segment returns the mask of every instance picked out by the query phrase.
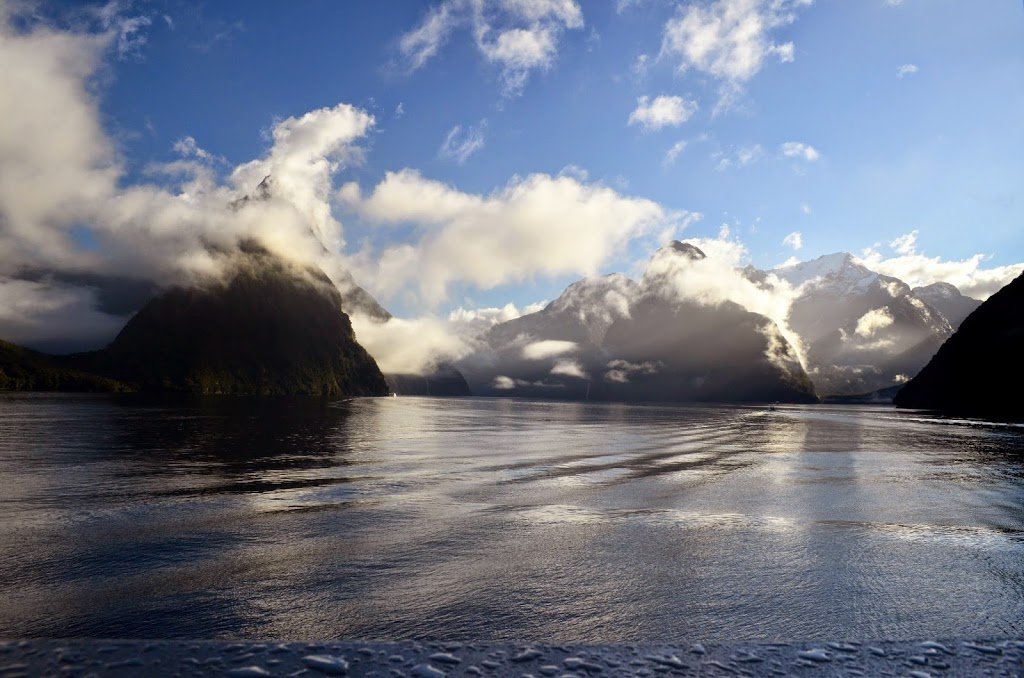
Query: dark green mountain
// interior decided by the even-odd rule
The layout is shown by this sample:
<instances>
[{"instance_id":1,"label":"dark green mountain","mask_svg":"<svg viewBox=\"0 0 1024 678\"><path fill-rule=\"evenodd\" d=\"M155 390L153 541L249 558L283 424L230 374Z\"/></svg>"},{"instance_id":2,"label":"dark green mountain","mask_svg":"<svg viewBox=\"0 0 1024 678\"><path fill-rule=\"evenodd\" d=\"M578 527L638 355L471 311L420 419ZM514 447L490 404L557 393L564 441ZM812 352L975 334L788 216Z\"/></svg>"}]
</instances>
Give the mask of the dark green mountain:
<instances>
[{"instance_id":1,"label":"dark green mountain","mask_svg":"<svg viewBox=\"0 0 1024 678\"><path fill-rule=\"evenodd\" d=\"M89 392L115 392L131 390L129 386L109 378L71 368L63 364L59 358L40 353L0 340L0 391L58 391Z\"/></svg>"},{"instance_id":2,"label":"dark green mountain","mask_svg":"<svg viewBox=\"0 0 1024 678\"><path fill-rule=\"evenodd\" d=\"M1024 273L987 300L964 320L957 331L945 342L927 365L899 391L894 400L898 407L936 410L952 414L1024 421L1024 402L1018 390L1024 379Z\"/></svg>"},{"instance_id":3,"label":"dark green mountain","mask_svg":"<svg viewBox=\"0 0 1024 678\"><path fill-rule=\"evenodd\" d=\"M122 390L200 394L366 396L387 395L388 387L374 360L356 340L348 317L342 310L340 294L324 273L316 268L298 268L256 246L249 245L230 255L223 278L163 291L137 312L109 346L99 351L63 357L47 356L11 346L4 354L11 358L3 365L7 390Z\"/></svg>"}]
</instances>

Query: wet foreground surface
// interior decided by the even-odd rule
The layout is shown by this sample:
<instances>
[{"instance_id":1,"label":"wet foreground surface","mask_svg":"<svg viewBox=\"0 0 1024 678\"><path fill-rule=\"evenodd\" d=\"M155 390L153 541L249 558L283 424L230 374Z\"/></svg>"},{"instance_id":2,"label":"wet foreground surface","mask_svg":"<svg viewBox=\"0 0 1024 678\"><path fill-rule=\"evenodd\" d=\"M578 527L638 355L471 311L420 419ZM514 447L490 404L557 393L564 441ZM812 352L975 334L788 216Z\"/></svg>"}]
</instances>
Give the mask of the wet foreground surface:
<instances>
[{"instance_id":1,"label":"wet foreground surface","mask_svg":"<svg viewBox=\"0 0 1024 678\"><path fill-rule=\"evenodd\" d=\"M418 678L441 678L445 676L676 676L762 676L785 675L812 676L962 676L967 675L1024 676L1024 641L975 642L965 641L803 643L793 644L549 646L484 643L374 643L352 642L320 643L244 643L167 641L24 641L0 643L0 674L7 678L19 676L95 675L112 676L226 676L236 678L257 678L261 676L410 676Z\"/></svg>"},{"instance_id":2,"label":"wet foreground surface","mask_svg":"<svg viewBox=\"0 0 1024 678\"><path fill-rule=\"evenodd\" d=\"M189 404L75 396L3 395L0 406L0 638L357 639L570 643L744 642L865 638L1024 638L1024 429L875 407L687 407L460 399L386 398L342 402L224 399Z\"/></svg>"}]
</instances>

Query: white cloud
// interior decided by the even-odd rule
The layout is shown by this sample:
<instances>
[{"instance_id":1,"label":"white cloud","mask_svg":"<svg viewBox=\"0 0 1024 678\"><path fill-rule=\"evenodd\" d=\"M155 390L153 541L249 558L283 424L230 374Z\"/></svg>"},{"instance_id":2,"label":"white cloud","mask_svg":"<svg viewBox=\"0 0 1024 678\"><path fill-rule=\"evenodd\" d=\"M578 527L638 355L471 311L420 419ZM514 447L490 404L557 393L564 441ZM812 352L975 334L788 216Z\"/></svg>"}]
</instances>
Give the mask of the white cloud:
<instances>
[{"instance_id":1,"label":"white cloud","mask_svg":"<svg viewBox=\"0 0 1024 678\"><path fill-rule=\"evenodd\" d=\"M186 136L179 139L173 144L172 149L180 155L186 158L195 158L201 161L210 162L226 162L223 157L212 154L198 145L193 136Z\"/></svg>"},{"instance_id":2,"label":"white cloud","mask_svg":"<svg viewBox=\"0 0 1024 678\"><path fill-rule=\"evenodd\" d=\"M525 345L522 350L522 355L524 359L531 360L543 360L573 352L578 351L578 343L571 341L549 340L542 340Z\"/></svg>"},{"instance_id":3,"label":"white cloud","mask_svg":"<svg viewBox=\"0 0 1024 678\"><path fill-rule=\"evenodd\" d=\"M783 143L780 147L780 152L784 157L802 159L811 162L817 161L821 155L813 146L800 142L791 141Z\"/></svg>"},{"instance_id":4,"label":"white cloud","mask_svg":"<svg viewBox=\"0 0 1024 678\"><path fill-rule=\"evenodd\" d=\"M414 243L388 247L379 253L365 252L351 261L372 290L387 297L407 285L418 285L420 296L431 304L445 299L449 284L462 281L486 290L505 283L531 279L537 275L591 275L629 240L657 228L682 227L700 216L686 212L670 212L651 200L624 196L602 184L589 184L569 176L531 175L517 179L487 195L465 193L445 184L425 178L413 170L390 172L365 198L354 183L343 187L338 196L367 220L381 224L411 223L419 237Z\"/></svg>"},{"instance_id":5,"label":"white cloud","mask_svg":"<svg viewBox=\"0 0 1024 678\"><path fill-rule=\"evenodd\" d=\"M127 0L111 0L105 4L93 10L103 30L116 35L116 50L120 60L133 60L141 58L142 50L149 40L144 30L152 24L152 19L146 15L127 16L131 3Z\"/></svg>"},{"instance_id":6,"label":"white cloud","mask_svg":"<svg viewBox=\"0 0 1024 678\"><path fill-rule=\"evenodd\" d=\"M454 126L447 134L438 152L440 157L453 160L458 164L463 164L472 155L481 149L485 143L484 132L487 122L483 120L477 125L471 126L464 130L460 125Z\"/></svg>"},{"instance_id":7,"label":"white cloud","mask_svg":"<svg viewBox=\"0 0 1024 678\"><path fill-rule=\"evenodd\" d=\"M756 144L748 147L742 147L737 151L736 158L738 163L741 167L746 166L755 162L763 155L763 149L760 144Z\"/></svg>"},{"instance_id":8,"label":"white cloud","mask_svg":"<svg viewBox=\"0 0 1024 678\"><path fill-rule=\"evenodd\" d=\"M439 51L458 22L458 17L455 11L457 3L443 2L430 10L418 27L401 36L399 43L400 50L409 62L410 68L414 70L419 68Z\"/></svg>"},{"instance_id":9,"label":"white cloud","mask_svg":"<svg viewBox=\"0 0 1024 678\"><path fill-rule=\"evenodd\" d=\"M890 247L896 252L902 255L910 255L915 253L919 231L915 230L911 232L897 237L890 243Z\"/></svg>"},{"instance_id":10,"label":"white cloud","mask_svg":"<svg viewBox=\"0 0 1024 678\"><path fill-rule=\"evenodd\" d=\"M783 240L783 244L795 250L799 250L803 247L802 232L795 231L788 234Z\"/></svg>"},{"instance_id":11,"label":"white cloud","mask_svg":"<svg viewBox=\"0 0 1024 678\"><path fill-rule=\"evenodd\" d=\"M43 281L10 280L0 278L0 327L3 331L2 339L16 343L47 346L48 342L57 342L65 347L69 338L74 338L73 348L89 348L107 342L124 324L126 319L120 316L104 313L96 309L97 299L93 289Z\"/></svg>"},{"instance_id":12,"label":"white cloud","mask_svg":"<svg viewBox=\"0 0 1024 678\"><path fill-rule=\"evenodd\" d=\"M263 157L235 168L223 183L207 165L218 158L186 136L175 145L186 159L147 168L146 175L160 182L124 184L124 172L113 144L102 128L93 79L104 57L117 50L118 33L112 30L96 33L60 31L36 22L18 23L11 7L0 7L0 80L0 167L0 281L14 281L26 270L140 279L166 285L220 272L226 253L242 239L254 239L289 260L318 265L337 279L343 270L341 225L330 212L332 174L343 166L360 161L357 142L369 132L374 118L344 103L276 122L270 134L272 145ZM83 307L67 310L109 333L110 324L89 312L96 301L90 294L68 295L57 289L52 293ZM51 338L52 324L40 306L34 325L38 338ZM84 248L76 233L87 232L89 245ZM14 325L0 322L0 337ZM33 322L26 316L19 326L28 328ZM265 190L256 188L269 175ZM83 325L80 336L93 331Z\"/></svg>"},{"instance_id":13,"label":"white cloud","mask_svg":"<svg viewBox=\"0 0 1024 678\"><path fill-rule=\"evenodd\" d=\"M502 307L490 307L470 309L460 307L450 312L448 316L448 321L451 326L458 329L461 334L469 336L475 335L497 324L539 311L548 303L543 301L527 305L521 309L511 302Z\"/></svg>"},{"instance_id":14,"label":"white cloud","mask_svg":"<svg viewBox=\"0 0 1024 678\"><path fill-rule=\"evenodd\" d=\"M616 359L607 363L608 370L604 376L604 380L611 383L628 383L633 376L638 375L645 375L656 374L663 364L659 362L653 362L633 363L620 359Z\"/></svg>"},{"instance_id":15,"label":"white cloud","mask_svg":"<svg viewBox=\"0 0 1024 678\"><path fill-rule=\"evenodd\" d=\"M469 309L461 307L453 311L445 319L429 315L409 319L395 318L384 321L357 313L350 316L358 341L371 353L384 373L429 374L442 362L454 362L469 355L479 348L480 336L493 326L539 310L545 306L545 302L538 302L519 309L512 303L499 307Z\"/></svg>"},{"instance_id":16,"label":"white cloud","mask_svg":"<svg viewBox=\"0 0 1024 678\"><path fill-rule=\"evenodd\" d=\"M803 203L805 204L801 204L800 208L802 212L806 215L810 215L812 213L812 209L809 204Z\"/></svg>"},{"instance_id":17,"label":"white cloud","mask_svg":"<svg viewBox=\"0 0 1024 678\"><path fill-rule=\"evenodd\" d=\"M399 48L411 70L416 70L437 54L442 46L457 29L468 28L481 55L500 69L505 95L519 95L533 71L550 69L556 56L560 37L564 31L583 28L583 13L575 0L445 0L429 10L421 23L399 39Z\"/></svg>"},{"instance_id":18,"label":"white cloud","mask_svg":"<svg viewBox=\"0 0 1024 678\"><path fill-rule=\"evenodd\" d=\"M267 176L271 177L274 196L288 201L300 211L324 246L332 252L340 251L344 243L341 226L331 213L329 202L332 176L343 164L361 161L360 151L354 142L367 134L375 122L371 115L348 104L339 104L333 107L317 109L298 117L289 117L277 123L272 131L273 146L266 157L238 166L232 174L232 181L240 191L250 191Z\"/></svg>"},{"instance_id":19,"label":"white cloud","mask_svg":"<svg viewBox=\"0 0 1024 678\"><path fill-rule=\"evenodd\" d=\"M859 318L856 325L855 334L863 338L869 339L877 332L890 326L894 323L894 319L891 313L886 307L869 311Z\"/></svg>"},{"instance_id":20,"label":"white cloud","mask_svg":"<svg viewBox=\"0 0 1024 678\"><path fill-rule=\"evenodd\" d=\"M790 329L788 323L789 310L796 295L796 290L791 284L770 273L765 279L755 282L743 274L742 266L749 262L749 252L741 242L730 238L728 228L722 228L718 238L690 239L686 241L701 249L708 256L696 261L668 253L655 256L644 273L645 285L659 285L663 294L707 305L717 305L730 301L773 320L794 350L801 363L806 364L803 346L797 334ZM777 355L769 350L768 359L777 360Z\"/></svg>"},{"instance_id":21,"label":"white cloud","mask_svg":"<svg viewBox=\"0 0 1024 678\"><path fill-rule=\"evenodd\" d=\"M493 380L492 387L499 390L510 390L516 388L518 381L504 375L497 375Z\"/></svg>"},{"instance_id":22,"label":"white cloud","mask_svg":"<svg viewBox=\"0 0 1024 678\"><path fill-rule=\"evenodd\" d=\"M431 316L412 319L393 318L382 323L358 314L350 317L358 341L374 358L384 373L423 374L432 370L439 362L456 360L470 353L473 347L472 338L453 330L452 324Z\"/></svg>"},{"instance_id":23,"label":"white cloud","mask_svg":"<svg viewBox=\"0 0 1024 678\"><path fill-rule=\"evenodd\" d=\"M886 257L875 247L866 249L860 259L870 269L902 280L912 287L928 285L937 282L947 282L954 285L965 295L984 300L1014 279L1024 271L1024 262L986 268L983 264L992 257L982 254L977 254L961 260L945 260L940 257L929 257L917 251L917 230L897 238L889 244L896 256Z\"/></svg>"},{"instance_id":24,"label":"white cloud","mask_svg":"<svg viewBox=\"0 0 1024 678\"><path fill-rule=\"evenodd\" d=\"M617 14L621 14L634 7L638 7L643 4L647 0L616 0L615 8Z\"/></svg>"},{"instance_id":25,"label":"white cloud","mask_svg":"<svg viewBox=\"0 0 1024 678\"><path fill-rule=\"evenodd\" d=\"M908 75L912 75L918 73L919 67L915 64L911 63L907 63L902 65L897 68L897 76L901 79Z\"/></svg>"},{"instance_id":26,"label":"white cloud","mask_svg":"<svg viewBox=\"0 0 1024 678\"><path fill-rule=\"evenodd\" d=\"M635 60L632 69L633 73L638 76L645 76L652 64L652 60L649 54L639 54Z\"/></svg>"},{"instance_id":27,"label":"white cloud","mask_svg":"<svg viewBox=\"0 0 1024 678\"><path fill-rule=\"evenodd\" d=\"M659 95L652 100L647 96L642 96L637 99L637 106L631 113L628 120L628 125L639 125L646 131L655 131L667 126L677 126L687 121L697 110L698 106L695 101L690 101L678 96Z\"/></svg>"},{"instance_id":28,"label":"white cloud","mask_svg":"<svg viewBox=\"0 0 1024 678\"><path fill-rule=\"evenodd\" d=\"M724 171L734 167L745 167L755 163L764 155L764 148L759 144L752 144L754 145L739 147L728 153L724 153L720 151L713 153L711 158L718 161L715 168L719 171Z\"/></svg>"},{"instance_id":29,"label":"white cloud","mask_svg":"<svg viewBox=\"0 0 1024 678\"><path fill-rule=\"evenodd\" d=\"M794 22L800 9L811 4L814 0L715 0L709 4L690 3L680 8L676 16L669 20L664 27L661 56L675 58L680 71L694 70L721 80L721 99L715 112L728 108L747 82L760 71L766 59L774 55L781 62L793 61L795 48L792 42L777 44L772 39L773 32Z\"/></svg>"},{"instance_id":30,"label":"white cloud","mask_svg":"<svg viewBox=\"0 0 1024 678\"><path fill-rule=\"evenodd\" d=\"M679 140L666 151L662 164L666 167L673 165L688 145L687 140Z\"/></svg>"},{"instance_id":31,"label":"white cloud","mask_svg":"<svg viewBox=\"0 0 1024 678\"><path fill-rule=\"evenodd\" d=\"M550 375L568 376L581 379L589 379L589 376L580 363L572 360L557 360L550 371Z\"/></svg>"}]
</instances>

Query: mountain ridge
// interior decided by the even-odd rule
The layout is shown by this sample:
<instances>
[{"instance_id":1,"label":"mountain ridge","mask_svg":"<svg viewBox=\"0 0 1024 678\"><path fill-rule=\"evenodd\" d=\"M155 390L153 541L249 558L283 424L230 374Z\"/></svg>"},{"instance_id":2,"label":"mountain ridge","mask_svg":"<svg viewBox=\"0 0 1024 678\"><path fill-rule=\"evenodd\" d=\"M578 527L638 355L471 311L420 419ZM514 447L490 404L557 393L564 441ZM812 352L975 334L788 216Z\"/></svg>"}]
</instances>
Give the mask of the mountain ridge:
<instances>
[{"instance_id":1,"label":"mountain ridge","mask_svg":"<svg viewBox=\"0 0 1024 678\"><path fill-rule=\"evenodd\" d=\"M165 289L135 313L113 341L102 350L59 357L28 352L20 354L23 368L39 364L48 369L92 376L88 390L172 392L202 395L284 395L353 396L387 395L388 387L374 360L356 340L348 316L342 311L340 294L322 270L290 264L254 243L241 243L237 251L226 253L223 276ZM34 383L23 379L10 388L35 388Z\"/></svg>"},{"instance_id":2,"label":"mountain ridge","mask_svg":"<svg viewBox=\"0 0 1024 678\"><path fill-rule=\"evenodd\" d=\"M950 414L1006 419L1019 421L1024 420L1024 407L1020 398L1013 390L1024 381L1024 362L1020 359L1024 348L1024 272L986 300L962 322L959 328L939 349L927 365L896 394L894 401L898 407L935 410Z\"/></svg>"}]
</instances>

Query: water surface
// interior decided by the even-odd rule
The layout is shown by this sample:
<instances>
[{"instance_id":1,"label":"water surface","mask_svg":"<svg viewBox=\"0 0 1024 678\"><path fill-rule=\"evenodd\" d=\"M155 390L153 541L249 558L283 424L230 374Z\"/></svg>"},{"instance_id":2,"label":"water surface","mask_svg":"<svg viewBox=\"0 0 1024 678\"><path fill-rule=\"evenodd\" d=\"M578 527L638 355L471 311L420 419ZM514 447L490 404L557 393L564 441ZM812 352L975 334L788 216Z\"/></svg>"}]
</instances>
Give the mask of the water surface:
<instances>
[{"instance_id":1,"label":"water surface","mask_svg":"<svg viewBox=\"0 0 1024 678\"><path fill-rule=\"evenodd\" d=\"M365 399L334 403L288 400L158 403L102 396L0 395L0 636L192 638L467 638L578 642L851 638L1020 637L1024 629L1024 428L936 418L879 407L702 407L540 402L479 399Z\"/></svg>"}]
</instances>

